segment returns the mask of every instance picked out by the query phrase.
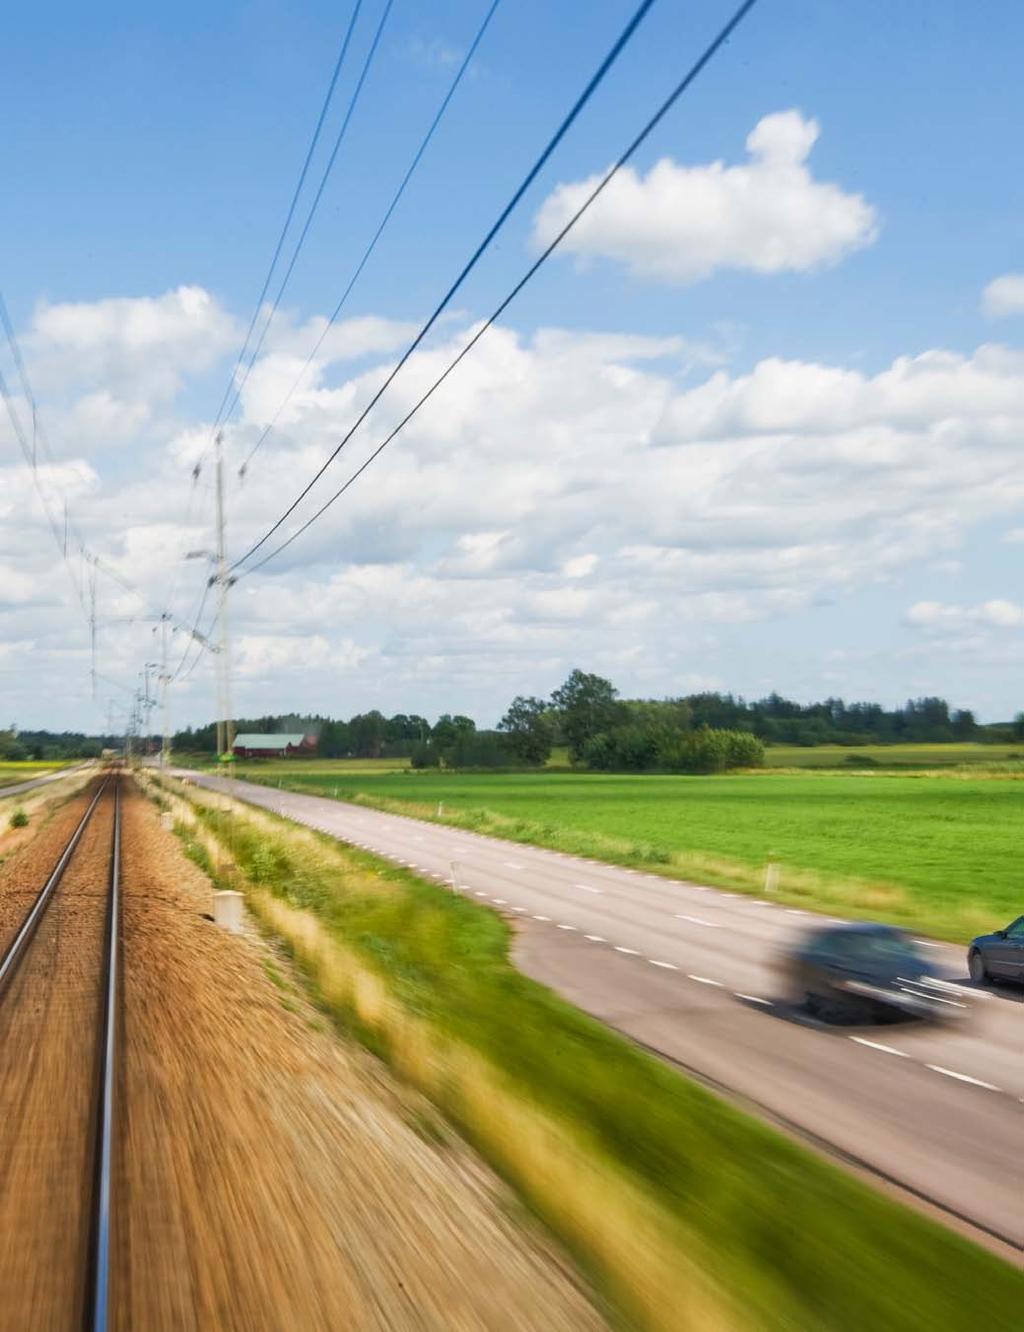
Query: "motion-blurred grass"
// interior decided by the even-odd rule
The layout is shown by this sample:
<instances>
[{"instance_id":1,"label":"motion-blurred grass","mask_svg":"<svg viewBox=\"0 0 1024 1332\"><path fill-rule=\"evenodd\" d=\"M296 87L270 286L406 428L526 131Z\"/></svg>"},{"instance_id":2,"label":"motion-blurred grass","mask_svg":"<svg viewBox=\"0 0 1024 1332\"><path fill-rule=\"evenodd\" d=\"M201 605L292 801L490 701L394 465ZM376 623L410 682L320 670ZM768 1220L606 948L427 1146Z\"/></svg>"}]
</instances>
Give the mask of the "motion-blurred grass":
<instances>
[{"instance_id":1,"label":"motion-blurred grass","mask_svg":"<svg viewBox=\"0 0 1024 1332\"><path fill-rule=\"evenodd\" d=\"M497 914L360 852L247 806L225 814L223 798L189 791L197 824L188 836L198 858L226 883L245 887L258 911L292 946L335 1015L428 1092L518 1187L635 1326L677 1332L724 1328L901 1332L929 1328L955 1332L1015 1326L1024 1298L1024 1276L950 1232L885 1198L680 1076L518 973L508 961L509 930Z\"/></svg>"}]
</instances>

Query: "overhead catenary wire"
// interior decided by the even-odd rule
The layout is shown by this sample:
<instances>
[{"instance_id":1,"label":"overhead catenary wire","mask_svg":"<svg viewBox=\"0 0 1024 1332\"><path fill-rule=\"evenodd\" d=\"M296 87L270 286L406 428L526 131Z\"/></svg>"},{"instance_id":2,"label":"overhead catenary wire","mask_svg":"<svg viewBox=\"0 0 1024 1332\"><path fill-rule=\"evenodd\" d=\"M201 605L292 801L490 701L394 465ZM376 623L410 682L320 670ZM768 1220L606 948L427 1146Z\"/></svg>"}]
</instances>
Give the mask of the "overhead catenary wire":
<instances>
[{"instance_id":1,"label":"overhead catenary wire","mask_svg":"<svg viewBox=\"0 0 1024 1332\"><path fill-rule=\"evenodd\" d=\"M195 633L168 611L157 607L138 587L88 547L82 534L70 516L67 501L63 496L63 531L40 479L38 444L52 468L57 465L42 425L41 416L15 330L2 294L0 292L0 322L19 380L24 399L31 409L33 432L30 443L6 381L0 372L0 392L42 508L90 633L91 675L95 695L95 682L101 679L131 693L130 689L96 670L96 630L99 624L96 615L96 574L101 572L124 591L135 597L158 618L166 618L177 627L186 629L193 638ZM67 535L70 530L74 538L75 553L82 566L76 573L76 560L69 555Z\"/></svg>"},{"instance_id":2,"label":"overhead catenary wire","mask_svg":"<svg viewBox=\"0 0 1024 1332\"><path fill-rule=\"evenodd\" d=\"M60 555L67 570L70 581L83 613L88 621L90 612L86 602L84 585L67 553L66 544L62 536L61 529L53 514L50 503L40 483L35 457L21 421L15 409L12 395L1 371L0 373L0 395L3 399L8 416L31 475L33 484ZM84 548L80 548L80 553L85 556Z\"/></svg>"},{"instance_id":3,"label":"overhead catenary wire","mask_svg":"<svg viewBox=\"0 0 1024 1332\"><path fill-rule=\"evenodd\" d=\"M351 427L325 461L284 512L272 525L231 567L232 572L251 558L284 523L327 470L428 334L485 252L625 48L655 0L642 1L518 187L441 300Z\"/></svg>"},{"instance_id":4,"label":"overhead catenary wire","mask_svg":"<svg viewBox=\"0 0 1024 1332\"><path fill-rule=\"evenodd\" d=\"M297 209L346 58L362 8L363 0L356 0L353 7L289 205L239 352L229 377L211 429L211 439L194 464L185 527L190 525L201 470L219 426L233 411L260 349L304 242L321 197L369 65L367 61L355 95L352 99L326 169L322 176L313 204L308 211L301 235L292 255L285 282L281 285L248 365L237 388L236 382L249 350L250 344ZM198 630L198 615L193 624L192 636L179 666L172 676L172 681L179 678L190 647ZM180 558L173 579L171 601L176 594L180 579ZM371 49L371 60L383 29L382 21ZM204 584L201 605L205 604L208 586ZM181 547L182 560L188 543L187 536ZM388 0L385 17L390 11L392 0Z\"/></svg>"},{"instance_id":5,"label":"overhead catenary wire","mask_svg":"<svg viewBox=\"0 0 1024 1332\"><path fill-rule=\"evenodd\" d=\"M235 378L242 365L254 330L296 210L336 87L362 5L362 0L357 0L347 26L322 105L278 239L239 354L227 384L213 424L214 432L221 421L232 390Z\"/></svg>"},{"instance_id":6,"label":"overhead catenary wire","mask_svg":"<svg viewBox=\"0 0 1024 1332\"><path fill-rule=\"evenodd\" d=\"M401 181L352 274L342 294L302 367L269 422L264 428L239 469L239 477L244 476L257 453L274 428L338 318L424 156L488 28L501 0L491 0L480 25Z\"/></svg>"},{"instance_id":7,"label":"overhead catenary wire","mask_svg":"<svg viewBox=\"0 0 1024 1332\"><path fill-rule=\"evenodd\" d=\"M322 516L378 457L444 382L533 277L623 166L627 163L698 76L758 1L745 0L728 21L582 203L511 290L426 391L384 439L335 493L294 532L261 560L245 569L239 578L254 573L279 555ZM253 554L281 524L281 520L231 568L236 568ZM357 427L353 427L331 457L335 457Z\"/></svg>"},{"instance_id":8,"label":"overhead catenary wire","mask_svg":"<svg viewBox=\"0 0 1024 1332\"><path fill-rule=\"evenodd\" d=\"M235 386L228 406L221 419L222 422L230 420L258 357L298 260L344 139L380 43L394 0L386 0L385 5L330 154L294 249L256 343L250 354L243 374Z\"/></svg>"},{"instance_id":9,"label":"overhead catenary wire","mask_svg":"<svg viewBox=\"0 0 1024 1332\"><path fill-rule=\"evenodd\" d=\"M185 671L185 662L196 641L200 641L201 646L207 646L212 649L214 645L205 643L210 629L200 634L199 627L212 584L208 578L204 584L201 597L193 619L193 632L187 641L186 646L178 665L170 675L170 683L187 678L201 655L198 651L190 667Z\"/></svg>"}]
</instances>

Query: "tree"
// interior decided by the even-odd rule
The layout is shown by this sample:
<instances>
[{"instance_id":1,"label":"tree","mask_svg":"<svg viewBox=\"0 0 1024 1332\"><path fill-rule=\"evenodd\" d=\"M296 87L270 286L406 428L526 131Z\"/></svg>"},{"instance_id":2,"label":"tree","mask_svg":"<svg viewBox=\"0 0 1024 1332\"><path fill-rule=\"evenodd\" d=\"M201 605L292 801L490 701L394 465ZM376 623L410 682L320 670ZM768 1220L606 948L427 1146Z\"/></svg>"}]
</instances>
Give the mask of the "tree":
<instances>
[{"instance_id":1,"label":"tree","mask_svg":"<svg viewBox=\"0 0 1024 1332\"><path fill-rule=\"evenodd\" d=\"M623 710L618 702L618 692L612 684L601 677L574 669L563 685L552 693L552 704L560 712L562 730L568 742L571 760L578 761L583 755L587 742L602 732L612 729L621 719Z\"/></svg>"},{"instance_id":2,"label":"tree","mask_svg":"<svg viewBox=\"0 0 1024 1332\"><path fill-rule=\"evenodd\" d=\"M502 737L494 731L471 731L463 729L459 734L454 744L444 755L446 766L454 769L501 768L508 765L508 752Z\"/></svg>"},{"instance_id":3,"label":"tree","mask_svg":"<svg viewBox=\"0 0 1024 1332\"><path fill-rule=\"evenodd\" d=\"M1020 742L1024 740L1024 712L1018 712L1015 716L1012 726L1012 733L1014 741Z\"/></svg>"},{"instance_id":4,"label":"tree","mask_svg":"<svg viewBox=\"0 0 1024 1332\"><path fill-rule=\"evenodd\" d=\"M321 726L318 738L318 753L320 757L329 759L345 757L351 751L351 737L349 725L343 721L337 720L327 720Z\"/></svg>"},{"instance_id":5,"label":"tree","mask_svg":"<svg viewBox=\"0 0 1024 1332\"><path fill-rule=\"evenodd\" d=\"M351 745L357 757L379 758L385 738L386 720L378 710L373 710L368 713L355 716L349 722Z\"/></svg>"},{"instance_id":6,"label":"tree","mask_svg":"<svg viewBox=\"0 0 1024 1332\"><path fill-rule=\"evenodd\" d=\"M547 702L536 697L516 696L498 725L498 730L503 732L506 748L521 762L538 765L544 764L550 756L555 734L555 722Z\"/></svg>"},{"instance_id":7,"label":"tree","mask_svg":"<svg viewBox=\"0 0 1024 1332\"><path fill-rule=\"evenodd\" d=\"M443 753L454 745L460 735L475 732L476 728L475 722L466 716L460 715L443 714L432 729L431 734L431 739L436 747Z\"/></svg>"},{"instance_id":8,"label":"tree","mask_svg":"<svg viewBox=\"0 0 1024 1332\"><path fill-rule=\"evenodd\" d=\"M975 738L979 728L973 712L969 708L952 711L951 718L951 725L954 738L960 741L967 741Z\"/></svg>"}]
</instances>

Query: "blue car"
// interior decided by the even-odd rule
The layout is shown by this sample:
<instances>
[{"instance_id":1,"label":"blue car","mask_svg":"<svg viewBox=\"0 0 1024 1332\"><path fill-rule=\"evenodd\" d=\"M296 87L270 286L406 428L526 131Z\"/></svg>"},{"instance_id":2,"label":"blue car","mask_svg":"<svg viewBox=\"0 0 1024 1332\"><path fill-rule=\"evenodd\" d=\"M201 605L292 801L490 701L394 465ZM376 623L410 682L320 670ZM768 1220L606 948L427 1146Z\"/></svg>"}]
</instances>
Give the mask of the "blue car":
<instances>
[{"instance_id":1,"label":"blue car","mask_svg":"<svg viewBox=\"0 0 1024 1332\"><path fill-rule=\"evenodd\" d=\"M978 984L991 980L1009 980L1024 984L1024 916L1020 916L1007 927L990 934L977 937L971 942L968 952L968 966L972 981Z\"/></svg>"}]
</instances>

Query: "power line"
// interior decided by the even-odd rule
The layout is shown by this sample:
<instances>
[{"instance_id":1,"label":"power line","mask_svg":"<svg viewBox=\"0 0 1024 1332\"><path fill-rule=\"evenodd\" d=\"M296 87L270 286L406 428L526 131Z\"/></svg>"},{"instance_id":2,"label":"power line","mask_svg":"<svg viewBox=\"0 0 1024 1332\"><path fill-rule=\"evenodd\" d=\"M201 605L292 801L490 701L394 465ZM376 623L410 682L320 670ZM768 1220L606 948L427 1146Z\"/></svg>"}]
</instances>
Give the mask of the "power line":
<instances>
[{"instance_id":1,"label":"power line","mask_svg":"<svg viewBox=\"0 0 1024 1332\"><path fill-rule=\"evenodd\" d=\"M410 410L361 465L331 497L291 535L261 560L238 576L243 577L263 567L290 545L331 507L375 460L443 383L532 278L622 167L626 164L697 77L753 7L757 0L745 0L698 59L554 238L483 324ZM280 520L233 568L248 558L284 520ZM332 456L336 456L356 427L352 428Z\"/></svg>"},{"instance_id":2,"label":"power line","mask_svg":"<svg viewBox=\"0 0 1024 1332\"><path fill-rule=\"evenodd\" d=\"M0 292L0 322L18 374L24 396L31 409L33 425L33 437L30 445L6 381L0 372L0 393L31 475L34 486L53 536L90 629L94 629L95 573L101 572L128 593L138 598L145 607L159 616L166 615L178 628L187 628L178 618L155 606L141 590L88 547L80 530L70 517L67 501L63 496L64 520L63 534L39 479L37 443L41 445L51 467L58 466L42 427L38 405L5 301ZM67 532L71 530L78 553L82 561L90 566L90 606L86 604L84 581L75 574L74 566L68 555Z\"/></svg>"},{"instance_id":3,"label":"power line","mask_svg":"<svg viewBox=\"0 0 1024 1332\"><path fill-rule=\"evenodd\" d=\"M332 150L291 257L255 346L250 355L244 372L232 395L230 403L221 420L228 421L232 415L256 362L293 272L337 157L379 45L394 0L387 0L370 46Z\"/></svg>"},{"instance_id":4,"label":"power line","mask_svg":"<svg viewBox=\"0 0 1024 1332\"><path fill-rule=\"evenodd\" d=\"M231 415L261 347L303 243L322 194L369 63L367 62L335 145L291 259L288 269L239 386L235 390L235 382L246 356L300 199L362 8L363 0L356 0L348 22L321 107L277 241L240 350L224 391L212 428L214 435L222 420ZM198 660L199 653L183 678L181 674L193 643L199 641L205 646L210 646L197 630L210 585L205 581L185 652L171 679L186 678ZM194 465L185 527L189 527L195 503L200 472L208 450L209 444ZM171 599L176 594L180 579L180 561L175 573ZM382 21L371 50L375 51L383 26ZM385 19L393 1L388 0ZM187 542L187 537L181 548L183 557Z\"/></svg>"},{"instance_id":5,"label":"power line","mask_svg":"<svg viewBox=\"0 0 1024 1332\"><path fill-rule=\"evenodd\" d=\"M201 651L197 652L187 671L184 670L185 663L195 641L200 641L202 646L213 647L205 641L208 637L210 625L205 633L199 633L199 627L212 584L208 578L204 584L203 591L197 609L193 618L193 631L186 644L186 648L178 665L172 673L170 679L170 684L179 679L187 679L191 673L201 656Z\"/></svg>"},{"instance_id":6,"label":"power line","mask_svg":"<svg viewBox=\"0 0 1024 1332\"><path fill-rule=\"evenodd\" d=\"M643 0L632 17L538 158L456 279L407 349L347 433L312 478L286 510L246 553L230 567L232 571L247 560L269 540L301 502L332 463L422 342L491 243L617 59L655 0Z\"/></svg>"},{"instance_id":7,"label":"power line","mask_svg":"<svg viewBox=\"0 0 1024 1332\"><path fill-rule=\"evenodd\" d=\"M483 20L434 117L382 218L324 328L291 386L239 469L239 476L243 477L256 454L274 428L282 412L289 402L338 318L349 296L376 247L389 221L419 165L458 87L482 40L501 0L492 0Z\"/></svg>"},{"instance_id":8,"label":"power line","mask_svg":"<svg viewBox=\"0 0 1024 1332\"><path fill-rule=\"evenodd\" d=\"M214 431L220 422L230 396L235 377L242 364L281 252L296 209L340 74L362 4L362 0L356 0L310 142L271 261L252 315L244 341L226 388L213 425Z\"/></svg>"},{"instance_id":9,"label":"power line","mask_svg":"<svg viewBox=\"0 0 1024 1332\"><path fill-rule=\"evenodd\" d=\"M48 524L85 617L89 618L83 585L67 555L66 540L62 539L61 530L52 512L49 501L39 481L36 458L27 438L19 416L15 410L12 396L2 372L0 372L0 395L3 399L8 416L32 477L32 481ZM79 546L80 554L86 555L84 547Z\"/></svg>"}]
</instances>

